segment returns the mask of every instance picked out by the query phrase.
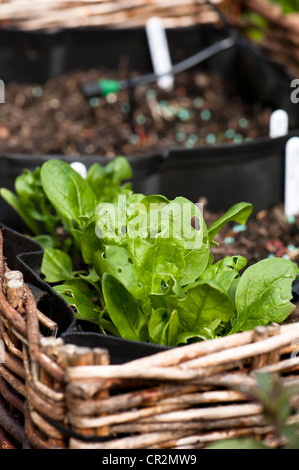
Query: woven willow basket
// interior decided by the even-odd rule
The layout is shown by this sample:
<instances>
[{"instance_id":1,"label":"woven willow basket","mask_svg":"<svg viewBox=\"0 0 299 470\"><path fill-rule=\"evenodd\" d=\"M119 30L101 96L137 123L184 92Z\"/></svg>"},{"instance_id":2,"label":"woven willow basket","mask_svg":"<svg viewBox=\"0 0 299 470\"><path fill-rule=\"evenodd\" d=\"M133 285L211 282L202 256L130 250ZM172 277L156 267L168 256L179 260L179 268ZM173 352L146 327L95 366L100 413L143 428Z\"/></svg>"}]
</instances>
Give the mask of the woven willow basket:
<instances>
[{"instance_id":1,"label":"woven willow basket","mask_svg":"<svg viewBox=\"0 0 299 470\"><path fill-rule=\"evenodd\" d=\"M230 437L249 436L263 441L271 438L273 430L265 421L261 404L254 399L253 391L256 383L256 371L272 372L278 374L284 387L299 383L299 359L292 352L296 351L296 341L299 336L299 324L263 327L222 338L167 350L120 365L110 365L108 352L104 349L92 349L64 343L62 339L56 337L57 325L38 310L33 295L26 285L17 280L8 281L19 273L8 269L3 258L2 235L0 241L0 335L2 347L2 360L0 366L0 427L16 441L21 448L48 449L191 449L207 447L210 443ZM299 421L299 414L291 417L293 423Z\"/></svg>"}]
</instances>

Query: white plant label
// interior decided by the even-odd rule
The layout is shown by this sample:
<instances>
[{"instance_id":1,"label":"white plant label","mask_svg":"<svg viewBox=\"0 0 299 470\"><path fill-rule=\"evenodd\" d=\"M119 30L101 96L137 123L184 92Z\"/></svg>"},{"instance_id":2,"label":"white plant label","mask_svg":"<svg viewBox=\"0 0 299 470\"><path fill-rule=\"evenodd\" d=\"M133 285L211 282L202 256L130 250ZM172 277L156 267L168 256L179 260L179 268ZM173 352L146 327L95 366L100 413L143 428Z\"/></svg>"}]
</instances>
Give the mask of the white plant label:
<instances>
[{"instance_id":1,"label":"white plant label","mask_svg":"<svg viewBox=\"0 0 299 470\"><path fill-rule=\"evenodd\" d=\"M271 138L276 138L287 135L288 134L289 126L289 117L287 112L281 109L278 109L273 112L270 118L270 127L269 134Z\"/></svg>"},{"instance_id":2,"label":"white plant label","mask_svg":"<svg viewBox=\"0 0 299 470\"><path fill-rule=\"evenodd\" d=\"M299 137L293 137L287 141L286 145L285 168L285 216L290 217L299 214Z\"/></svg>"},{"instance_id":3,"label":"white plant label","mask_svg":"<svg viewBox=\"0 0 299 470\"><path fill-rule=\"evenodd\" d=\"M172 68L172 64L165 29L162 20L158 17L151 17L146 23L146 32L154 73L161 76L157 79L157 83L160 88L167 91L173 90L174 82L174 78L171 72Z\"/></svg>"},{"instance_id":4,"label":"white plant label","mask_svg":"<svg viewBox=\"0 0 299 470\"><path fill-rule=\"evenodd\" d=\"M85 179L87 175L87 171L86 167L83 163L79 162L74 162L69 165L73 168L73 169Z\"/></svg>"}]
</instances>

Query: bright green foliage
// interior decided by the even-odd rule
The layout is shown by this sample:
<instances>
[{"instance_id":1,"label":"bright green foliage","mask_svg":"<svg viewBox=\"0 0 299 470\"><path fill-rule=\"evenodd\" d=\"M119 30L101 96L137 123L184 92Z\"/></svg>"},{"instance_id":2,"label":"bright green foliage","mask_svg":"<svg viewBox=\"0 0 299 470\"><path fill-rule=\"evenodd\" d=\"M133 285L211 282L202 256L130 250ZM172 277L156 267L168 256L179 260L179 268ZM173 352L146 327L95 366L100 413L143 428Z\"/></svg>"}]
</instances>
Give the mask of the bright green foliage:
<instances>
[{"instance_id":1,"label":"bright green foliage","mask_svg":"<svg viewBox=\"0 0 299 470\"><path fill-rule=\"evenodd\" d=\"M210 339L274 322L282 322L294 308L292 302L292 283L298 275L298 269L291 261L284 259L268 259L246 269L247 260L241 256L227 257L214 264L211 247L218 232L228 223L245 224L252 211L252 205L244 202L232 206L222 217L207 228L202 213L197 205L183 197L178 197L171 201L161 195L146 196L132 191L127 180L131 178L132 171L126 159L118 156L104 167L98 164L91 165L85 180L66 163L52 158L33 172L26 170L16 181L16 195L3 188L1 194L26 222L34 237L45 248L41 271L46 281L52 284L57 292L74 307L78 319L98 324L100 331L136 341L147 341L170 346L175 346Z\"/></svg>"}]
</instances>

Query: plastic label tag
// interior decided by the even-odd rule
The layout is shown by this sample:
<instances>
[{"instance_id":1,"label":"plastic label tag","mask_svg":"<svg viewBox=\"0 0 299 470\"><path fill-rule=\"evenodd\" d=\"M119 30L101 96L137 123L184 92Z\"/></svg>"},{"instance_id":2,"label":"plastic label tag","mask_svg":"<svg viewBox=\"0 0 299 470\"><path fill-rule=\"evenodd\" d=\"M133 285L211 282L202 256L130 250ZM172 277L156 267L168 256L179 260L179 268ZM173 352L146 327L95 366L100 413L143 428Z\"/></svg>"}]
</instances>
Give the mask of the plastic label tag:
<instances>
[{"instance_id":1,"label":"plastic label tag","mask_svg":"<svg viewBox=\"0 0 299 470\"><path fill-rule=\"evenodd\" d=\"M287 135L288 134L289 126L289 117L287 112L281 109L277 109L279 110L274 111L271 116L270 119L270 129L269 133L271 138L276 138Z\"/></svg>"},{"instance_id":2,"label":"plastic label tag","mask_svg":"<svg viewBox=\"0 0 299 470\"><path fill-rule=\"evenodd\" d=\"M151 17L146 23L146 33L153 66L154 73L161 76L157 79L157 83L160 88L164 90L169 91L174 87L174 78L171 72L172 68L172 64L165 30L162 20L158 17Z\"/></svg>"},{"instance_id":3,"label":"plastic label tag","mask_svg":"<svg viewBox=\"0 0 299 470\"><path fill-rule=\"evenodd\" d=\"M79 162L74 162L69 165L73 168L73 169L85 179L87 175L87 171L86 167L83 163Z\"/></svg>"},{"instance_id":4,"label":"plastic label tag","mask_svg":"<svg viewBox=\"0 0 299 470\"><path fill-rule=\"evenodd\" d=\"M290 217L299 214L299 137L293 137L287 141L286 145L285 166L285 216Z\"/></svg>"}]
</instances>

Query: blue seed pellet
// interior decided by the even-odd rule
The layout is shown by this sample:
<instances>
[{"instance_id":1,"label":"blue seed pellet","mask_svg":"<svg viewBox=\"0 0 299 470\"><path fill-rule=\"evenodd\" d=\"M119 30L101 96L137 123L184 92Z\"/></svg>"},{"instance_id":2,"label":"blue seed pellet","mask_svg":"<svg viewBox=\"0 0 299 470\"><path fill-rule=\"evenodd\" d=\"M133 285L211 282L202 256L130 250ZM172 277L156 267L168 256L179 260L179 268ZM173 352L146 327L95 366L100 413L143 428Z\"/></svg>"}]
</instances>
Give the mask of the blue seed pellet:
<instances>
[{"instance_id":1,"label":"blue seed pellet","mask_svg":"<svg viewBox=\"0 0 299 470\"><path fill-rule=\"evenodd\" d=\"M240 118L238 122L239 126L244 129L245 128L247 128L249 123L247 119L245 118Z\"/></svg>"},{"instance_id":2,"label":"blue seed pellet","mask_svg":"<svg viewBox=\"0 0 299 470\"><path fill-rule=\"evenodd\" d=\"M134 144L139 142L139 136L135 134L132 134L130 137L130 142Z\"/></svg>"},{"instance_id":3,"label":"blue seed pellet","mask_svg":"<svg viewBox=\"0 0 299 470\"><path fill-rule=\"evenodd\" d=\"M168 102L165 100L160 100L159 103L160 107L164 107L168 105Z\"/></svg>"},{"instance_id":4,"label":"blue seed pellet","mask_svg":"<svg viewBox=\"0 0 299 470\"><path fill-rule=\"evenodd\" d=\"M138 115L136 119L136 121L140 126L141 124L141 126L145 124L147 120L146 115L145 117L142 113L141 115Z\"/></svg>"},{"instance_id":5,"label":"blue seed pellet","mask_svg":"<svg viewBox=\"0 0 299 470\"><path fill-rule=\"evenodd\" d=\"M288 244L287 250L292 252L296 250L297 249L296 246L295 246L291 244L289 246Z\"/></svg>"},{"instance_id":6,"label":"blue seed pellet","mask_svg":"<svg viewBox=\"0 0 299 470\"><path fill-rule=\"evenodd\" d=\"M100 99L97 97L94 97L90 98L89 102L90 106L94 107L94 108L99 106L100 102Z\"/></svg>"},{"instance_id":7,"label":"blue seed pellet","mask_svg":"<svg viewBox=\"0 0 299 470\"><path fill-rule=\"evenodd\" d=\"M225 237L224 242L226 244L231 244L235 242L235 239L232 237Z\"/></svg>"},{"instance_id":8,"label":"blue seed pellet","mask_svg":"<svg viewBox=\"0 0 299 470\"><path fill-rule=\"evenodd\" d=\"M196 134L190 134L188 138L188 140L189 140L195 143L196 141L197 143L198 138Z\"/></svg>"},{"instance_id":9,"label":"blue seed pellet","mask_svg":"<svg viewBox=\"0 0 299 470\"><path fill-rule=\"evenodd\" d=\"M32 95L35 97L41 97L43 93L43 91L42 87L36 86L38 87L34 87L32 91Z\"/></svg>"},{"instance_id":10,"label":"blue seed pellet","mask_svg":"<svg viewBox=\"0 0 299 470\"><path fill-rule=\"evenodd\" d=\"M186 133L182 131L180 131L176 133L176 140L179 142L183 142L186 138Z\"/></svg>"},{"instance_id":11,"label":"blue seed pellet","mask_svg":"<svg viewBox=\"0 0 299 470\"><path fill-rule=\"evenodd\" d=\"M248 226L240 224L238 225L237 225L233 227L233 231L236 233L238 233L246 231L247 227Z\"/></svg>"},{"instance_id":12,"label":"blue seed pellet","mask_svg":"<svg viewBox=\"0 0 299 470\"><path fill-rule=\"evenodd\" d=\"M290 224L294 224L295 222L295 216L290 216L288 217L288 221Z\"/></svg>"},{"instance_id":13,"label":"blue seed pellet","mask_svg":"<svg viewBox=\"0 0 299 470\"><path fill-rule=\"evenodd\" d=\"M214 144L216 142L217 138L215 134L210 133L210 135L209 133L206 137L206 143L209 144Z\"/></svg>"},{"instance_id":14,"label":"blue seed pellet","mask_svg":"<svg viewBox=\"0 0 299 470\"><path fill-rule=\"evenodd\" d=\"M241 134L237 134L233 137L235 138L233 139L235 143L241 143L243 140L243 136Z\"/></svg>"},{"instance_id":15,"label":"blue seed pellet","mask_svg":"<svg viewBox=\"0 0 299 470\"><path fill-rule=\"evenodd\" d=\"M186 147L190 149L194 147L195 143L191 141L187 140L185 146L186 144Z\"/></svg>"},{"instance_id":16,"label":"blue seed pellet","mask_svg":"<svg viewBox=\"0 0 299 470\"><path fill-rule=\"evenodd\" d=\"M198 140L198 137L194 134L190 134L188 137L187 141L186 143L187 147L191 148L194 147L194 146Z\"/></svg>"},{"instance_id":17,"label":"blue seed pellet","mask_svg":"<svg viewBox=\"0 0 299 470\"><path fill-rule=\"evenodd\" d=\"M193 104L195 108L202 108L205 102L204 98L200 97L198 97L193 100Z\"/></svg>"},{"instance_id":18,"label":"blue seed pellet","mask_svg":"<svg viewBox=\"0 0 299 470\"><path fill-rule=\"evenodd\" d=\"M185 121L189 120L191 116L189 111L183 108L180 108L178 111L177 115L180 120Z\"/></svg>"},{"instance_id":19,"label":"blue seed pellet","mask_svg":"<svg viewBox=\"0 0 299 470\"><path fill-rule=\"evenodd\" d=\"M229 139L230 139L234 138L235 134L235 130L233 129L227 129L225 133L225 136Z\"/></svg>"},{"instance_id":20,"label":"blue seed pellet","mask_svg":"<svg viewBox=\"0 0 299 470\"><path fill-rule=\"evenodd\" d=\"M156 91L152 89L148 89L146 92L146 96L148 99L152 99L156 98L157 95Z\"/></svg>"},{"instance_id":21,"label":"blue seed pellet","mask_svg":"<svg viewBox=\"0 0 299 470\"><path fill-rule=\"evenodd\" d=\"M125 103L123 104L122 104L121 108L124 113L126 113L130 112L131 108L131 105L129 103Z\"/></svg>"}]
</instances>

